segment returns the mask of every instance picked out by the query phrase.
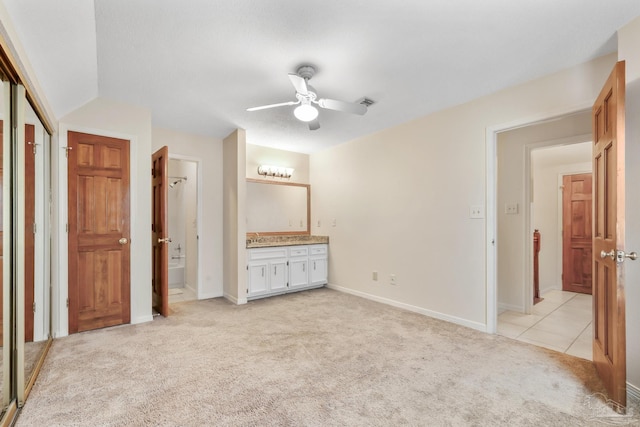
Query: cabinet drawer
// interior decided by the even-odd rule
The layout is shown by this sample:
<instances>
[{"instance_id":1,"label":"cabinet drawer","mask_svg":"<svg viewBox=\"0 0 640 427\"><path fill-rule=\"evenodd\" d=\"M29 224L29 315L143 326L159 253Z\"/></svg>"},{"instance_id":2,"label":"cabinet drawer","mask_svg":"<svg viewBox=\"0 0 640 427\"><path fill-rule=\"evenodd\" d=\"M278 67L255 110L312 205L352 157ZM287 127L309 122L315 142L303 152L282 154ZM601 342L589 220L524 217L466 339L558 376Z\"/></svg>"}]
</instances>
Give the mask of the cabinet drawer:
<instances>
[{"instance_id":1,"label":"cabinet drawer","mask_svg":"<svg viewBox=\"0 0 640 427\"><path fill-rule=\"evenodd\" d=\"M263 260L278 258L287 258L287 247L275 247L273 248L264 248L252 249L248 250L248 261Z\"/></svg>"},{"instance_id":2,"label":"cabinet drawer","mask_svg":"<svg viewBox=\"0 0 640 427\"><path fill-rule=\"evenodd\" d=\"M310 255L326 255L327 253L327 246L325 245L321 245L323 246L311 246L310 249Z\"/></svg>"},{"instance_id":3,"label":"cabinet drawer","mask_svg":"<svg viewBox=\"0 0 640 427\"><path fill-rule=\"evenodd\" d=\"M291 247L289 250L289 256L292 257L303 256L307 256L308 254L308 247L302 246L294 246L296 247Z\"/></svg>"}]
</instances>

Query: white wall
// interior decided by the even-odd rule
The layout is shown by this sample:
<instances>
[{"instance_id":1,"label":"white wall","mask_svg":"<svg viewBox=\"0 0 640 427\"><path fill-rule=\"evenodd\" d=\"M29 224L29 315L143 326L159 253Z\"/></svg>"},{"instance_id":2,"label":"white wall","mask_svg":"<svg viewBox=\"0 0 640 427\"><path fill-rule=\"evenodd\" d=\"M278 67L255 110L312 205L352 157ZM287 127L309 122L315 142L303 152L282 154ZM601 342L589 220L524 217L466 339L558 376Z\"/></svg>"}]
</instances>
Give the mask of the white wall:
<instances>
[{"instance_id":1,"label":"white wall","mask_svg":"<svg viewBox=\"0 0 640 427\"><path fill-rule=\"evenodd\" d=\"M626 156L625 179L627 184L626 189L626 208L625 245L627 251L640 251L640 192L635 184L640 182L640 115L640 18L636 18L618 32L618 59L626 61ZM640 397L640 335L637 330L640 322L640 262L625 263L626 287L627 361L627 381L635 386L636 397Z\"/></svg>"},{"instance_id":2,"label":"white wall","mask_svg":"<svg viewBox=\"0 0 640 427\"><path fill-rule=\"evenodd\" d=\"M152 320L151 303L151 229L149 225L151 217L151 174L149 173L151 157L151 115L149 110L101 98L97 98L62 118L59 123L60 132L58 142L52 149L60 153L67 144L67 132L71 130L131 140L130 144L131 258L131 323L138 323ZM58 301L60 318L58 336L68 334L68 314L66 308L66 299L68 295L67 280L67 243L64 238L57 243L60 256L60 300ZM66 200L67 167L66 158L63 154L57 158L56 170L60 184L60 199ZM67 203L60 203L59 208L60 219L64 225L67 221Z\"/></svg>"},{"instance_id":3,"label":"white wall","mask_svg":"<svg viewBox=\"0 0 640 427\"><path fill-rule=\"evenodd\" d=\"M318 234L330 235L329 282L344 290L384 301L483 330L487 326L486 241L494 236L485 236L485 220L469 219L469 205L484 205L486 176L485 137L487 127L511 123L525 119L555 116L557 111L575 111L585 109L591 105L616 59L612 55L389 129L310 155L310 179L312 187L312 221L323 220ZM389 285L391 273L396 275L397 285ZM372 271L379 272L380 281L372 281ZM336 218L335 228L327 219Z\"/></svg>"},{"instance_id":4,"label":"white wall","mask_svg":"<svg viewBox=\"0 0 640 427\"><path fill-rule=\"evenodd\" d=\"M591 123L590 112L586 111L566 116L558 120L549 121L504 132L498 134L498 170L497 217L498 230L497 235L498 271L498 303L501 308L525 313L528 301L531 306L533 291L532 286L530 295L526 290L528 283L532 283L533 252L530 252L531 259L526 259L526 246L532 244L533 226L527 229L526 219L532 196L525 176L528 159L526 157L527 149L552 145L582 142L590 139ZM507 214L505 210L507 204L518 204L517 214ZM529 200L525 197L529 190ZM613 56L608 57L613 60Z\"/></svg>"},{"instance_id":5,"label":"white wall","mask_svg":"<svg viewBox=\"0 0 640 427\"><path fill-rule=\"evenodd\" d=\"M223 231L224 297L237 304L247 303L246 265L246 131L238 129L223 140Z\"/></svg>"},{"instance_id":6,"label":"white wall","mask_svg":"<svg viewBox=\"0 0 640 427\"><path fill-rule=\"evenodd\" d=\"M199 273L200 288L197 297L201 299L223 296L223 257L222 250L223 246L222 211L223 202L222 195L222 141L211 137L205 137L159 128L152 128L152 142L153 152L164 146L169 146L170 157L183 158L200 161L198 171L202 185L199 189L201 204L199 208L201 214L199 248Z\"/></svg>"},{"instance_id":7,"label":"white wall","mask_svg":"<svg viewBox=\"0 0 640 427\"><path fill-rule=\"evenodd\" d=\"M562 202L562 191L560 184L563 175L592 172L592 165L590 161L592 145L590 141L566 146L556 146L535 150L531 153L533 181L532 228L541 231L541 249L539 255L539 279L541 295L553 289L562 290ZM562 159L557 162L549 162L550 158ZM572 151L566 155L562 154L568 149Z\"/></svg>"}]
</instances>

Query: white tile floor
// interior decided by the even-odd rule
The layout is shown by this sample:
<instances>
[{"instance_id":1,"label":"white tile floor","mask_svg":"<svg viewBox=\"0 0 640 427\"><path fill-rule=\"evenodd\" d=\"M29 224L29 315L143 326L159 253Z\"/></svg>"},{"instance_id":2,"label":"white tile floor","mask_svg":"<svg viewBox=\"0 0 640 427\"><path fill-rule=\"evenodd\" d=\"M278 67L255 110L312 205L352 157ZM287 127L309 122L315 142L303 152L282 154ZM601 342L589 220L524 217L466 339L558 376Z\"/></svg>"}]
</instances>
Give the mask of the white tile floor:
<instances>
[{"instance_id":1,"label":"white tile floor","mask_svg":"<svg viewBox=\"0 0 640 427\"><path fill-rule=\"evenodd\" d=\"M195 300L197 299L196 292L187 287L182 288L169 288L169 304L180 302Z\"/></svg>"},{"instance_id":2,"label":"white tile floor","mask_svg":"<svg viewBox=\"0 0 640 427\"><path fill-rule=\"evenodd\" d=\"M590 360L592 359L592 296L588 295L554 290L543 295L544 300L533 306L532 314L528 315L512 311L505 311L498 316L498 334L518 340Z\"/></svg>"}]
</instances>

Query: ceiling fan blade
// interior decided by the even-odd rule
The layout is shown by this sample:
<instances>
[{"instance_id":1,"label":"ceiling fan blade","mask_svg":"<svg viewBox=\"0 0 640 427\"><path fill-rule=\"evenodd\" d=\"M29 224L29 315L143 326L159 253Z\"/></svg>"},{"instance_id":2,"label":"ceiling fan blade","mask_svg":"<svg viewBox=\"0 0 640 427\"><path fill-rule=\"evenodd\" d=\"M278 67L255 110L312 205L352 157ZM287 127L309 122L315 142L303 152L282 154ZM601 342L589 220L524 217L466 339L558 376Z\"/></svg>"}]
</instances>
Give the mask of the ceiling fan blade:
<instances>
[{"instance_id":1,"label":"ceiling fan blade","mask_svg":"<svg viewBox=\"0 0 640 427\"><path fill-rule=\"evenodd\" d=\"M317 118L309 122L308 123L309 129L313 131L314 130L316 130L320 128L320 124L318 118Z\"/></svg>"},{"instance_id":2,"label":"ceiling fan blade","mask_svg":"<svg viewBox=\"0 0 640 427\"><path fill-rule=\"evenodd\" d=\"M317 102L320 107L327 109L361 115L364 115L367 111L367 107L361 104L347 102L330 99L319 99Z\"/></svg>"},{"instance_id":3,"label":"ceiling fan blade","mask_svg":"<svg viewBox=\"0 0 640 427\"><path fill-rule=\"evenodd\" d=\"M301 77L296 74L289 73L288 75L293 85L297 92L305 96L308 92L307 84L305 79Z\"/></svg>"},{"instance_id":4,"label":"ceiling fan blade","mask_svg":"<svg viewBox=\"0 0 640 427\"><path fill-rule=\"evenodd\" d=\"M285 102L281 103L266 105L257 107L247 108L246 112L247 111L254 111L278 107L285 106L295 105L299 103L299 101L288 101L290 102Z\"/></svg>"}]
</instances>

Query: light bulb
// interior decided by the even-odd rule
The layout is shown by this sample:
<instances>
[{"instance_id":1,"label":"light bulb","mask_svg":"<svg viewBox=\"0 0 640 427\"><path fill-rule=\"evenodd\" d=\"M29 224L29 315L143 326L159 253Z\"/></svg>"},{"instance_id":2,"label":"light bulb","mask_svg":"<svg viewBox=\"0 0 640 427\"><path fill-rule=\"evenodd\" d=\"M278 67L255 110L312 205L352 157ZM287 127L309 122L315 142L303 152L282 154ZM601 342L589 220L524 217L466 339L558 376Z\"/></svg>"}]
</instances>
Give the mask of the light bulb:
<instances>
[{"instance_id":1,"label":"light bulb","mask_svg":"<svg viewBox=\"0 0 640 427\"><path fill-rule=\"evenodd\" d=\"M300 120L305 122L309 122L317 118L319 113L316 108L309 104L302 104L294 109L294 114L296 118Z\"/></svg>"}]
</instances>

